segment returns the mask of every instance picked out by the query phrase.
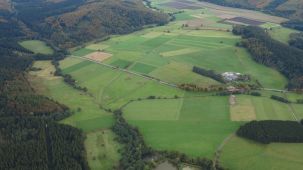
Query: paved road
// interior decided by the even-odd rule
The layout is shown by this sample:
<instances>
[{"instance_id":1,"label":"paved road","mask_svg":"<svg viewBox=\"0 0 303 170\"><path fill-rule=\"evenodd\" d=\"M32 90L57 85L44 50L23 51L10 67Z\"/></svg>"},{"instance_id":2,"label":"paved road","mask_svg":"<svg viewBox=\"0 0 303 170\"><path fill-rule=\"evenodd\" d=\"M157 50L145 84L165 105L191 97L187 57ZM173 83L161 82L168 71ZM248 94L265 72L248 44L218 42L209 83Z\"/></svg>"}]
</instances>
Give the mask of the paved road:
<instances>
[{"instance_id":1,"label":"paved road","mask_svg":"<svg viewBox=\"0 0 303 170\"><path fill-rule=\"evenodd\" d=\"M84 57L72 56L71 57L79 58L93 62L109 68L117 70L131 74L136 76L141 77L148 80L152 80L164 85L170 86L171 87L176 88L179 87L175 84L171 83L161 80L158 79L153 77L138 73L130 71L126 69L124 69L117 67L107 64Z\"/></svg>"}]
</instances>

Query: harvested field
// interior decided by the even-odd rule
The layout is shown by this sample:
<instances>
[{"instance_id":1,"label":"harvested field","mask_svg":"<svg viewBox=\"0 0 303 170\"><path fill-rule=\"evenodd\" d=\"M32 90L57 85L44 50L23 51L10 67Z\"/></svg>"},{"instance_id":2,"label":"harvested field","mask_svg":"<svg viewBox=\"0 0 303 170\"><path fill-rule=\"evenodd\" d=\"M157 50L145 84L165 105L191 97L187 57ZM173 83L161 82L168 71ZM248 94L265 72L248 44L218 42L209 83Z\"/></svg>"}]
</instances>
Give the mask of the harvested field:
<instances>
[{"instance_id":1,"label":"harvested field","mask_svg":"<svg viewBox=\"0 0 303 170\"><path fill-rule=\"evenodd\" d=\"M265 22L260 21L246 18L242 17L236 17L232 18L226 21L228 21L240 23L244 23L242 24L249 25L258 26L264 24Z\"/></svg>"},{"instance_id":2,"label":"harvested field","mask_svg":"<svg viewBox=\"0 0 303 170\"><path fill-rule=\"evenodd\" d=\"M86 55L85 58L88 58L95 61L100 62L101 62L111 57L112 55L113 54L102 52L93 52L93 53Z\"/></svg>"},{"instance_id":3,"label":"harvested field","mask_svg":"<svg viewBox=\"0 0 303 170\"><path fill-rule=\"evenodd\" d=\"M201 7L200 6L192 5L194 3L186 1L185 1L183 2L169 2L161 4L161 5L177 9L201 9Z\"/></svg>"},{"instance_id":4,"label":"harvested field","mask_svg":"<svg viewBox=\"0 0 303 170\"><path fill-rule=\"evenodd\" d=\"M194 27L194 28L207 26L210 25L217 23L215 22L210 20L199 18L201 19L196 19L187 21L186 23L188 27Z\"/></svg>"},{"instance_id":5,"label":"harvested field","mask_svg":"<svg viewBox=\"0 0 303 170\"><path fill-rule=\"evenodd\" d=\"M256 120L256 116L255 109L252 102L250 98L239 98L236 103L236 101L235 97L230 96L230 119L233 121L247 121Z\"/></svg>"},{"instance_id":6,"label":"harvested field","mask_svg":"<svg viewBox=\"0 0 303 170\"><path fill-rule=\"evenodd\" d=\"M188 54L197 52L201 49L197 48L187 48L183 49L171 51L161 53L162 56L167 57L175 56L180 55Z\"/></svg>"}]
</instances>

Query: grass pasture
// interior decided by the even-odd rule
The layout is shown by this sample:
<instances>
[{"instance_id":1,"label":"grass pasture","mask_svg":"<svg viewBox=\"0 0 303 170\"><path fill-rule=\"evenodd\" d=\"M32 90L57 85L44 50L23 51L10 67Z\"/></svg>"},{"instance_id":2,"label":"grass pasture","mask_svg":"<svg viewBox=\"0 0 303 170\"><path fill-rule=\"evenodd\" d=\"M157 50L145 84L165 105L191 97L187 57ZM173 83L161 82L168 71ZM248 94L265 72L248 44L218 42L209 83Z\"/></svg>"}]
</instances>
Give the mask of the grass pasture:
<instances>
[{"instance_id":1,"label":"grass pasture","mask_svg":"<svg viewBox=\"0 0 303 170\"><path fill-rule=\"evenodd\" d=\"M124 116L130 123L138 127L141 131L148 145L149 145L156 149L181 151L180 152L185 153L191 156L204 156L210 158L213 156L216 147L218 147L222 140L235 130L239 125L239 123L231 122L229 119L229 110L227 97L211 97L213 96L197 98L190 95L186 94L184 99L169 99L166 101L165 99L140 101L129 104L124 110Z\"/></svg>"},{"instance_id":2,"label":"grass pasture","mask_svg":"<svg viewBox=\"0 0 303 170\"><path fill-rule=\"evenodd\" d=\"M247 170L268 169L286 169L299 170L303 168L303 160L301 159L303 155L303 144L296 144L274 143L266 145L261 144L248 140L237 137L233 137L224 147L221 156L220 162L223 167L230 169L243 169Z\"/></svg>"},{"instance_id":3,"label":"grass pasture","mask_svg":"<svg viewBox=\"0 0 303 170\"><path fill-rule=\"evenodd\" d=\"M130 70L141 73L145 74L149 74L151 72L156 69L156 67L149 65L141 63L136 63Z\"/></svg>"},{"instance_id":4,"label":"grass pasture","mask_svg":"<svg viewBox=\"0 0 303 170\"><path fill-rule=\"evenodd\" d=\"M37 54L39 53L42 54L48 55L53 54L53 49L48 46L47 46L45 42L38 40L26 40L19 43L22 47L23 47Z\"/></svg>"},{"instance_id":5,"label":"grass pasture","mask_svg":"<svg viewBox=\"0 0 303 170\"><path fill-rule=\"evenodd\" d=\"M111 63L112 66L118 67L124 69L128 68L132 63L132 62L125 60L119 59Z\"/></svg>"},{"instance_id":6,"label":"grass pasture","mask_svg":"<svg viewBox=\"0 0 303 170\"><path fill-rule=\"evenodd\" d=\"M287 104L283 103L270 99L270 96L256 97L248 95L237 95L236 98L236 103L235 105L230 107L231 120L238 121L260 120L294 120L290 106Z\"/></svg>"},{"instance_id":7,"label":"grass pasture","mask_svg":"<svg viewBox=\"0 0 303 170\"><path fill-rule=\"evenodd\" d=\"M83 57L87 55L96 51L96 50L85 48L81 48L81 49L74 51L71 53L73 56Z\"/></svg>"},{"instance_id":8,"label":"grass pasture","mask_svg":"<svg viewBox=\"0 0 303 170\"><path fill-rule=\"evenodd\" d=\"M120 156L117 152L121 147L114 139L115 135L109 130L98 130L100 131L95 131L87 133L87 139L85 140L85 144L87 155L88 163L90 168L94 170L102 170L102 169L106 170L113 169L114 166L117 166Z\"/></svg>"}]
</instances>

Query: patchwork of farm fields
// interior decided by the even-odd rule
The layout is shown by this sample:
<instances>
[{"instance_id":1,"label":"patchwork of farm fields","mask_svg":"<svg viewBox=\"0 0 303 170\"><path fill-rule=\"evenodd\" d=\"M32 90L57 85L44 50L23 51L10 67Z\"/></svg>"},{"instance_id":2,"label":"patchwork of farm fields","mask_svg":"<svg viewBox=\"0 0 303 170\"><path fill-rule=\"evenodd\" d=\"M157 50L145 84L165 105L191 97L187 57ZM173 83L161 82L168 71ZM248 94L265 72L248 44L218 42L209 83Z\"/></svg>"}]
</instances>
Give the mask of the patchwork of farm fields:
<instances>
[{"instance_id":1,"label":"patchwork of farm fields","mask_svg":"<svg viewBox=\"0 0 303 170\"><path fill-rule=\"evenodd\" d=\"M212 159L222 142L237 130L239 126L250 120L294 120L303 118L303 105L295 104L297 99L303 99L303 95L291 93L281 93L262 90L260 97L248 95L236 95L235 104L231 105L229 101L229 96L219 96L214 92L190 92L162 84L161 81L177 85L188 83L203 87L223 85L212 79L193 73L191 69L195 66L213 70L219 73L232 71L250 75L253 81L257 80L263 87L273 89L283 89L287 83L287 79L275 70L259 64L252 60L249 53L243 48L237 47L236 44L241 41L241 37L235 36L229 31L233 26L220 22L222 18L218 11L207 7L200 7L196 9L187 9L176 15L176 21L164 26L149 28L127 35L113 36L107 41L91 43L83 47L70 50L72 55L59 62L63 73L71 75L79 86L87 88L87 92L78 91L64 83L63 79L52 75L55 71L50 61L41 61L35 62L34 67L42 69L37 71L30 71L29 80L36 91L70 107L74 114L61 122L82 129L85 133L87 138L85 144L89 164L91 169L102 170L110 169L118 163L121 145L114 140L115 136L110 129L114 121L111 111L122 109L124 118L132 125L138 127L148 145L157 150L179 151L193 157L204 157ZM300 148L302 144L278 144L262 145L236 137L231 137L224 145L219 162L225 167L232 169L275 169L275 167L294 167L291 169L303 169L303 164L299 159L303 156ZM153 0L151 4L168 11L176 11L170 7L173 0L159 1ZM287 104L270 99L271 94L288 98L293 103ZM264 27L277 26L265 20ZM268 20L277 19L268 16ZM281 41L286 40L284 35Z\"/></svg>"}]
</instances>

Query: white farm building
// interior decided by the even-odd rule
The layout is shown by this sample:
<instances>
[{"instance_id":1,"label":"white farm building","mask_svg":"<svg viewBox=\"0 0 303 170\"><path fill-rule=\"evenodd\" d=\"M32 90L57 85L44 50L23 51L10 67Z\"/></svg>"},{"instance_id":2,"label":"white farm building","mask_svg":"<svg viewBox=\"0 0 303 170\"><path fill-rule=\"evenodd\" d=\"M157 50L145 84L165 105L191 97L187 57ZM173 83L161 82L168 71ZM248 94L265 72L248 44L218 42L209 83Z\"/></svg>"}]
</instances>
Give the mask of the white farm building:
<instances>
[{"instance_id":1,"label":"white farm building","mask_svg":"<svg viewBox=\"0 0 303 170\"><path fill-rule=\"evenodd\" d=\"M225 72L220 75L225 79L223 80L230 81L234 81L238 79L241 75L240 73L232 72Z\"/></svg>"}]
</instances>

